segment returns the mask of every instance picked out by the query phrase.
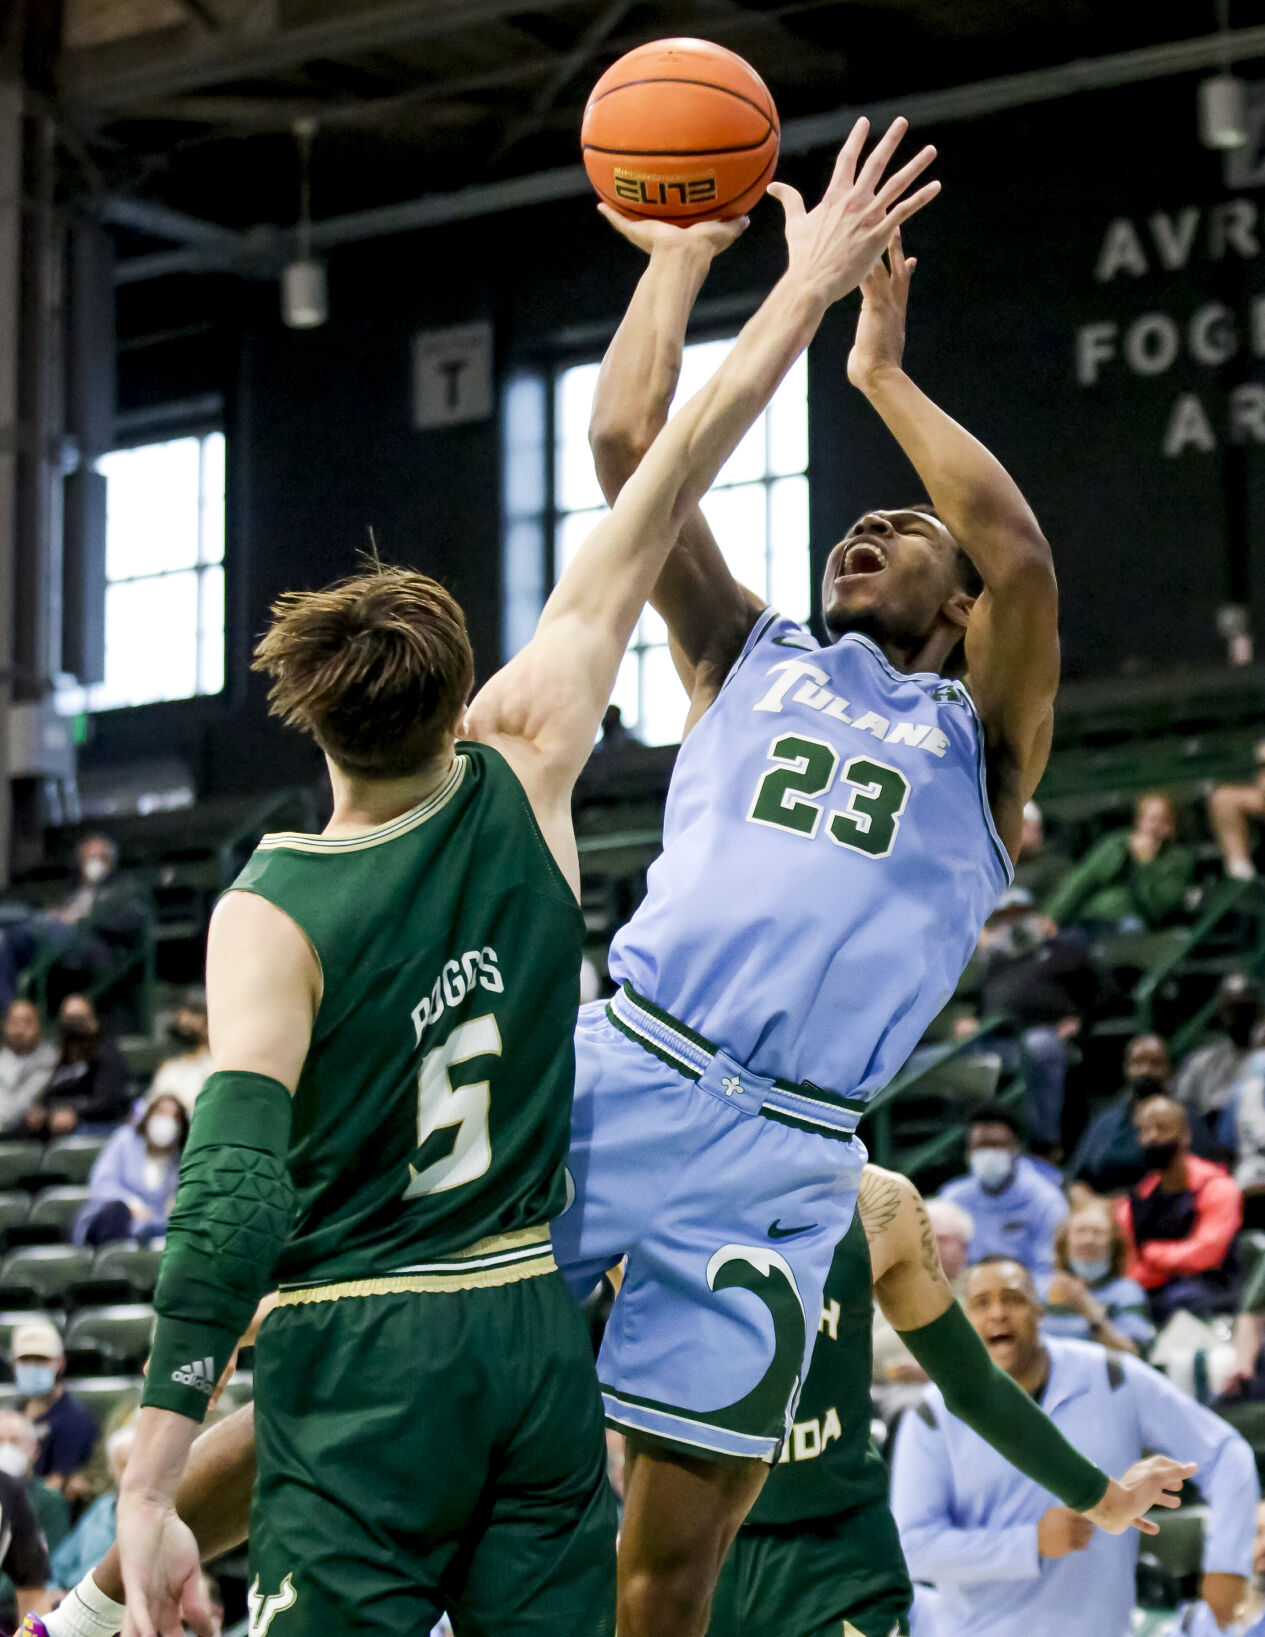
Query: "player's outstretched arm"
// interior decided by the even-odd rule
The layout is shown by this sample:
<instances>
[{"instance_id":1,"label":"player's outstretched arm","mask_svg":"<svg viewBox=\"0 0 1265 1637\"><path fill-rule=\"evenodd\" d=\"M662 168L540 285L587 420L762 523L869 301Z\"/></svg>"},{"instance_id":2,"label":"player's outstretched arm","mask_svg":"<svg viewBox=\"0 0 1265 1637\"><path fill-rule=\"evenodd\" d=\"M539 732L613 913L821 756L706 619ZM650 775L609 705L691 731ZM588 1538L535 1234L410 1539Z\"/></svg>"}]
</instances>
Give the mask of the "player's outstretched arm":
<instances>
[{"instance_id":1,"label":"player's outstretched arm","mask_svg":"<svg viewBox=\"0 0 1265 1637\"><path fill-rule=\"evenodd\" d=\"M1196 1466L1158 1457L1132 1466L1120 1481L1112 1480L1070 1443L1028 1394L990 1359L986 1348L957 1303L941 1267L932 1226L918 1189L902 1176L868 1165L864 1171L858 1207L870 1247L875 1293L881 1309L933 1383L941 1389L947 1408L1008 1460L1018 1470L1107 1531L1118 1534L1131 1525L1148 1534L1157 1530L1142 1517L1152 1506L1177 1507L1182 1480L1193 1475Z\"/></svg>"},{"instance_id":2,"label":"player's outstretched arm","mask_svg":"<svg viewBox=\"0 0 1265 1637\"><path fill-rule=\"evenodd\" d=\"M898 120L858 168L868 123L862 119L847 140L821 203L809 213L793 188L777 188L787 217L788 270L747 326L712 380L664 427L607 518L598 524L551 594L533 639L475 698L468 717L469 731L502 749L523 779L538 814L562 808L588 755L629 639L684 519L706 492L726 459L765 406L793 361L806 348L828 308L867 276L893 229L934 198L938 183L907 191L935 157L927 147L885 183L882 176L905 129Z\"/></svg>"},{"instance_id":3,"label":"player's outstretched arm","mask_svg":"<svg viewBox=\"0 0 1265 1637\"><path fill-rule=\"evenodd\" d=\"M589 433L596 473L607 501L612 505L665 423L677 387L689 315L714 257L729 246L746 225L746 217L734 223L701 223L684 229L671 223L626 218L606 205L599 208L614 228L650 258L629 307L603 359L594 400ZM712 701L744 645L764 600L735 580L699 506L687 514L649 600L667 623L673 660L691 703L690 722Z\"/></svg>"},{"instance_id":4,"label":"player's outstretched arm","mask_svg":"<svg viewBox=\"0 0 1265 1637\"><path fill-rule=\"evenodd\" d=\"M180 1637L182 1602L195 1626L206 1621L195 1538L177 1515L173 1499L211 1394L265 1292L289 1228L292 1205L286 1162L293 1092L298 1083L320 997L320 974L313 952L297 926L275 906L252 894L235 891L222 900L212 919L206 969L213 1073L199 1097L187 1142L155 1299L157 1325L136 1440L118 1495L117 1539L128 1608L123 1637Z\"/></svg>"},{"instance_id":5,"label":"player's outstretched arm","mask_svg":"<svg viewBox=\"0 0 1265 1637\"><path fill-rule=\"evenodd\" d=\"M902 369L906 307L915 258L905 259L898 231L890 246L887 266L880 261L863 285L862 311L848 365L849 378L870 401L912 462L944 524L974 563L986 587L971 613L966 640L968 671L1001 787L992 797L1002 837L1013 853L1017 847L1022 806L1036 788L1048 756L1059 667L1056 584L1050 550L1033 513L1012 478L983 445L928 398Z\"/></svg>"}]
</instances>

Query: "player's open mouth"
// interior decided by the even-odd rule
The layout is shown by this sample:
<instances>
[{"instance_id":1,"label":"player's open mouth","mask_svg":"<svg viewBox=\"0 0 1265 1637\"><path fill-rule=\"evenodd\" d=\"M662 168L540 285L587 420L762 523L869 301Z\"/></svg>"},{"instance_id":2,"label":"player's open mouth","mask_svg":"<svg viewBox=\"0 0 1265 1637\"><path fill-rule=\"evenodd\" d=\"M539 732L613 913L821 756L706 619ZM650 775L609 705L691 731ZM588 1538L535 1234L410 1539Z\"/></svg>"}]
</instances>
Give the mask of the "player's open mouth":
<instances>
[{"instance_id":1,"label":"player's open mouth","mask_svg":"<svg viewBox=\"0 0 1265 1637\"><path fill-rule=\"evenodd\" d=\"M887 557L882 547L872 541L857 541L846 548L843 554L838 578L845 579L874 575L883 571L887 566Z\"/></svg>"}]
</instances>

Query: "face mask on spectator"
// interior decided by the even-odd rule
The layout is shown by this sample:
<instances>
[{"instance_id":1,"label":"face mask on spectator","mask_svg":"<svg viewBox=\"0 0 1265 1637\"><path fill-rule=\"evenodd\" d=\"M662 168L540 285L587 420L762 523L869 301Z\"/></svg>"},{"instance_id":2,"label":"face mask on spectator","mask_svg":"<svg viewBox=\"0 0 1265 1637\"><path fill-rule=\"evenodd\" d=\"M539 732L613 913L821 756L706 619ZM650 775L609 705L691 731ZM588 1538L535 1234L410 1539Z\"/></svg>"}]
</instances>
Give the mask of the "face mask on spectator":
<instances>
[{"instance_id":1,"label":"face mask on spectator","mask_svg":"<svg viewBox=\"0 0 1265 1637\"><path fill-rule=\"evenodd\" d=\"M94 886L100 884L109 873L110 867L106 859L95 856L85 860L82 866L82 876L87 885Z\"/></svg>"},{"instance_id":2,"label":"face mask on spectator","mask_svg":"<svg viewBox=\"0 0 1265 1637\"><path fill-rule=\"evenodd\" d=\"M79 1014L71 1014L61 1020L60 1025L61 1032L64 1038L79 1040L91 1038L96 1032L96 1026L90 1019Z\"/></svg>"},{"instance_id":3,"label":"face mask on spectator","mask_svg":"<svg viewBox=\"0 0 1265 1637\"><path fill-rule=\"evenodd\" d=\"M40 1397L52 1391L56 1382L56 1371L51 1364L26 1362L18 1362L14 1369L16 1387L19 1393L26 1396Z\"/></svg>"},{"instance_id":4,"label":"face mask on spectator","mask_svg":"<svg viewBox=\"0 0 1265 1637\"><path fill-rule=\"evenodd\" d=\"M1177 1153L1178 1145L1175 1140L1142 1145L1143 1160L1148 1170L1164 1171Z\"/></svg>"},{"instance_id":5,"label":"face mask on spectator","mask_svg":"<svg viewBox=\"0 0 1265 1637\"><path fill-rule=\"evenodd\" d=\"M148 1142L157 1148L166 1149L175 1145L179 1132L179 1123L174 1115L164 1112L152 1114L146 1125L145 1134Z\"/></svg>"},{"instance_id":6,"label":"face mask on spectator","mask_svg":"<svg viewBox=\"0 0 1265 1637\"><path fill-rule=\"evenodd\" d=\"M1127 1083L1132 1097L1138 1101L1155 1096L1166 1096L1168 1089L1168 1082L1160 1077L1149 1075L1130 1076Z\"/></svg>"},{"instance_id":7,"label":"face mask on spectator","mask_svg":"<svg viewBox=\"0 0 1265 1637\"><path fill-rule=\"evenodd\" d=\"M1069 1255L1068 1260L1071 1271L1084 1282L1091 1285L1106 1277L1110 1273L1111 1261L1109 1256L1091 1259L1079 1258Z\"/></svg>"},{"instance_id":8,"label":"face mask on spectator","mask_svg":"<svg viewBox=\"0 0 1265 1637\"><path fill-rule=\"evenodd\" d=\"M168 1030L168 1037L172 1043L187 1049L192 1049L202 1044L202 1036L196 1029L172 1023Z\"/></svg>"},{"instance_id":9,"label":"face mask on spectator","mask_svg":"<svg viewBox=\"0 0 1265 1637\"><path fill-rule=\"evenodd\" d=\"M1010 1181L1014 1171L1015 1157L1008 1149L983 1147L973 1150L969 1157L970 1169L975 1177L985 1189L999 1191Z\"/></svg>"},{"instance_id":10,"label":"face mask on spectator","mask_svg":"<svg viewBox=\"0 0 1265 1637\"><path fill-rule=\"evenodd\" d=\"M26 1478L30 1469L30 1462L27 1452L21 1445L8 1441L0 1443L0 1472L16 1479Z\"/></svg>"}]
</instances>

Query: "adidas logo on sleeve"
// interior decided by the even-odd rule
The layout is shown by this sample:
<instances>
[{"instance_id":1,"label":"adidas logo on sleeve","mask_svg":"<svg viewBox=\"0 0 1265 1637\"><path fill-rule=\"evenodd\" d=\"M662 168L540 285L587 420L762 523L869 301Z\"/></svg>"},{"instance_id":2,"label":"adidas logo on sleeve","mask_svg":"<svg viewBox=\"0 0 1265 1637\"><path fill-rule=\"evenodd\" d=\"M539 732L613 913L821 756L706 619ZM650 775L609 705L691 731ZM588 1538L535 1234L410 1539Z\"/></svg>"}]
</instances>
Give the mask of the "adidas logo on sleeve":
<instances>
[{"instance_id":1,"label":"adidas logo on sleeve","mask_svg":"<svg viewBox=\"0 0 1265 1637\"><path fill-rule=\"evenodd\" d=\"M216 1384L216 1377L213 1358L209 1356L181 1367L172 1372L171 1379L178 1384L194 1388L210 1397Z\"/></svg>"}]
</instances>

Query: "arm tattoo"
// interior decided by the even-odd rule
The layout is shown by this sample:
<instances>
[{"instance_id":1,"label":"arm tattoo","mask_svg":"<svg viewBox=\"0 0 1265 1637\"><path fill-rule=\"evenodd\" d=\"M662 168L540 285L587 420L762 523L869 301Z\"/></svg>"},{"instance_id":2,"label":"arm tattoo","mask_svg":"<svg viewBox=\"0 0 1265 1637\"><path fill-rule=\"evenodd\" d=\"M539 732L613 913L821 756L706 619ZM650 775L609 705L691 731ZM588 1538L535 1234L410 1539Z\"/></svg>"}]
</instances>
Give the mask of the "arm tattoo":
<instances>
[{"instance_id":1,"label":"arm tattoo","mask_svg":"<svg viewBox=\"0 0 1265 1637\"><path fill-rule=\"evenodd\" d=\"M932 1224L924 1203L919 1195L916 1204L916 1211L919 1227L922 1265L929 1276L938 1284L948 1284L943 1270Z\"/></svg>"},{"instance_id":2,"label":"arm tattoo","mask_svg":"<svg viewBox=\"0 0 1265 1637\"><path fill-rule=\"evenodd\" d=\"M868 1171L863 1178L858 1200L858 1209L867 1239L874 1240L888 1228L898 1215L901 1204L900 1187L893 1178Z\"/></svg>"}]
</instances>

